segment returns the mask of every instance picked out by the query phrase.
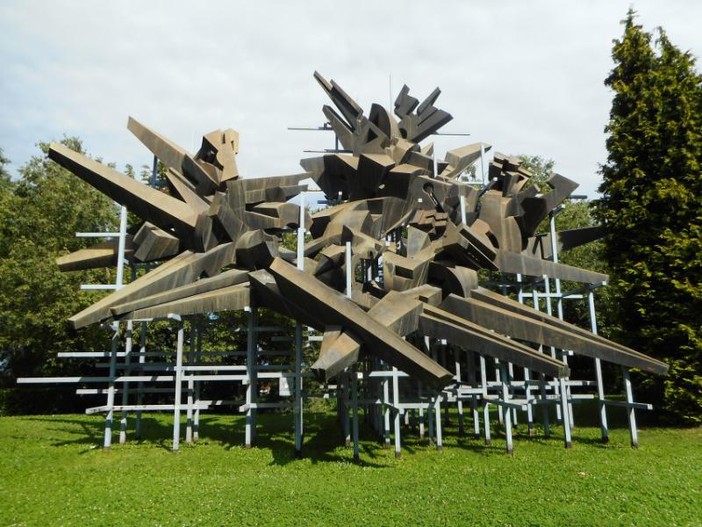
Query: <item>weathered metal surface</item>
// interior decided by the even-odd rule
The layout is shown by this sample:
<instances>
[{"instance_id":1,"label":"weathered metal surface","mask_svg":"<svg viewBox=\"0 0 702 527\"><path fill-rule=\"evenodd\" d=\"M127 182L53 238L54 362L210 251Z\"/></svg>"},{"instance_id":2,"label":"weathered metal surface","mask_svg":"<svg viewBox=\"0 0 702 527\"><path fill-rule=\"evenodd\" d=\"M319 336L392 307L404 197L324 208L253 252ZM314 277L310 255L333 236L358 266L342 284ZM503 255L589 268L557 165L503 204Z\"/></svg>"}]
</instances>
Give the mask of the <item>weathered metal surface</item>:
<instances>
[{"instance_id":1,"label":"weathered metal surface","mask_svg":"<svg viewBox=\"0 0 702 527\"><path fill-rule=\"evenodd\" d=\"M518 159L496 153L489 167L489 184L479 192L460 178L491 146L480 142L449 151L443 160L435 158L434 146L419 144L452 118L436 106L440 91L436 89L421 103L403 86L392 112L375 103L367 114L339 85L315 73L315 78L333 102L322 109L345 151L301 161L304 173L268 178L242 178L236 163L240 135L230 128L207 133L194 155L130 117L128 127L165 166L170 196L58 144L52 144L48 156L145 220L127 246L129 261L163 261L160 266L69 319L76 328L108 320L196 314L243 308L252 300L325 332L320 357L312 367L323 379L330 379L368 353L437 388L451 382L452 373L409 342L429 337L555 377L568 375L567 366L512 340L518 339L575 351L579 354L656 373L667 372L667 365L478 287L480 270L597 284L606 280L606 275L552 262L550 237L536 236L538 225L574 191L577 183L555 174L540 191L530 180L531 176ZM113 263L114 247L108 244L61 258L63 270ZM311 215L291 200L306 188L301 181L311 177L335 205ZM597 228L557 234L556 249L574 247L598 237ZM283 233L304 225L311 236L297 254L282 246Z\"/></svg>"}]
</instances>

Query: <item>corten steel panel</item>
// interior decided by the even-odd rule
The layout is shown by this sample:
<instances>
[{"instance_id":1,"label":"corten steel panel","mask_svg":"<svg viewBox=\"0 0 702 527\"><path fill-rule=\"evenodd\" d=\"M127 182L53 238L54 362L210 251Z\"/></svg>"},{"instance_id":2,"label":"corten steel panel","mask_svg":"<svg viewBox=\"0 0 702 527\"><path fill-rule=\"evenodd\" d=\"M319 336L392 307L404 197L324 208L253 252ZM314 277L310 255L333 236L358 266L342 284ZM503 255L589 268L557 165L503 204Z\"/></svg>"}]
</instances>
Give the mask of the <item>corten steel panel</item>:
<instances>
[{"instance_id":1,"label":"corten steel panel","mask_svg":"<svg viewBox=\"0 0 702 527\"><path fill-rule=\"evenodd\" d=\"M597 343L602 354L602 359L617 364L627 365L658 374L666 374L668 370L668 365L655 359L607 339L542 312L536 310L503 296L482 288L477 288L470 293L471 298L520 316L528 318L587 340ZM592 348L580 352L589 356L597 357L596 351Z\"/></svg>"},{"instance_id":2,"label":"corten steel panel","mask_svg":"<svg viewBox=\"0 0 702 527\"><path fill-rule=\"evenodd\" d=\"M344 295L325 286L313 278L280 259L276 259L269 267L283 298L295 298L296 307L312 315L313 319L322 321L325 326L340 326L348 328L367 345L367 351L407 373L433 386L441 387L451 383L452 374L430 358L404 340L390 329L376 321Z\"/></svg>"},{"instance_id":3,"label":"corten steel panel","mask_svg":"<svg viewBox=\"0 0 702 527\"><path fill-rule=\"evenodd\" d=\"M95 323L110 319L112 315L110 309L113 306L178 287L195 281L203 274L214 274L213 269L218 271L225 265L233 262L234 250L234 244L230 242L205 253L197 253L185 252L172 259L85 309L68 319L74 328L80 328Z\"/></svg>"},{"instance_id":4,"label":"corten steel panel","mask_svg":"<svg viewBox=\"0 0 702 527\"><path fill-rule=\"evenodd\" d=\"M166 231L173 229L187 247L193 247L197 215L186 203L160 192L83 155L75 152L63 145L52 143L49 149L49 157L115 201L126 206L142 218L153 223Z\"/></svg>"},{"instance_id":5,"label":"corten steel panel","mask_svg":"<svg viewBox=\"0 0 702 527\"><path fill-rule=\"evenodd\" d=\"M440 308L426 306L420 318L420 331L425 335L440 339L445 339L449 342L469 350L542 373L555 377L564 377L569 375L569 368L564 363L491 331Z\"/></svg>"},{"instance_id":6,"label":"corten steel panel","mask_svg":"<svg viewBox=\"0 0 702 527\"><path fill-rule=\"evenodd\" d=\"M550 237L533 237L538 224L570 195L577 185L559 174L551 178L546 189L529 184L531 176L518 159L497 153L489 166L490 183L480 194L457 177L491 146L478 143L448 151L444 160L435 160L433 145L418 144L452 118L435 106L440 93L437 88L421 104L404 86L395 102L395 118L379 104L373 104L368 115L336 82L314 75L337 109L327 106L322 109L346 152L302 160L304 173L268 178L240 178L236 162L240 136L231 128L207 133L195 156L130 117L128 128L165 164L171 197L60 145L51 145L48 156L147 221L127 245L133 260L167 260L157 268L69 319L76 328L117 317L134 318L203 313L242 308L253 300L325 332L320 357L313 367L326 380L357 361L360 353L371 353L436 388L451 383L451 373L401 337L417 332L556 377L568 374L567 366L508 337L574 350L580 354L656 373L666 373L666 364L478 287L478 271L487 270L596 284L607 280L606 275L552 262ZM301 181L312 177L329 199L351 200L304 218L312 238L304 245L304 272L293 267L297 254L280 246L281 231L299 226L299 206L288 201L306 188ZM108 244L60 258L62 268L81 268L113 262L115 249ZM597 227L556 234L559 248L575 247L598 236ZM355 281L360 264L372 270L373 280ZM345 288L347 271L352 272L351 299L341 293ZM347 269L344 242L352 242L351 269Z\"/></svg>"},{"instance_id":7,"label":"corten steel panel","mask_svg":"<svg viewBox=\"0 0 702 527\"><path fill-rule=\"evenodd\" d=\"M239 311L250 305L250 291L249 284L239 284L199 294L185 298L134 311L126 315L124 319L147 319L165 317L171 314L182 315L188 315L229 311Z\"/></svg>"},{"instance_id":8,"label":"corten steel panel","mask_svg":"<svg viewBox=\"0 0 702 527\"><path fill-rule=\"evenodd\" d=\"M613 363L659 373L660 363L631 350L625 351L619 347L573 330L570 325L558 324L558 327L549 325L549 316L542 321L527 317L506 309L497 307L474 299L463 299L452 295L440 306L449 312L478 324L481 326L511 337L575 352L579 354Z\"/></svg>"},{"instance_id":9,"label":"corten steel panel","mask_svg":"<svg viewBox=\"0 0 702 527\"><path fill-rule=\"evenodd\" d=\"M114 316L118 317L131 312L151 307L155 307L166 303L170 303L236 285L248 282L248 272L237 269L233 269L209 278L204 278L192 283L188 284L151 295L142 297L131 301L118 304L111 307L111 311ZM207 313L208 311L203 309L200 313Z\"/></svg>"},{"instance_id":10,"label":"corten steel panel","mask_svg":"<svg viewBox=\"0 0 702 527\"><path fill-rule=\"evenodd\" d=\"M358 360L361 347L361 343L351 332L342 330L341 328L332 326L325 329L318 359L312 364L310 368L319 378L325 382L329 381L335 377L345 369L355 364Z\"/></svg>"},{"instance_id":11,"label":"corten steel panel","mask_svg":"<svg viewBox=\"0 0 702 527\"><path fill-rule=\"evenodd\" d=\"M56 263L61 271L71 271L113 266L117 265L118 245L120 240L116 239L112 239L94 245L88 248L82 249L56 259ZM130 259L134 256L135 244L133 243L131 235L127 235L125 242L125 258Z\"/></svg>"}]
</instances>

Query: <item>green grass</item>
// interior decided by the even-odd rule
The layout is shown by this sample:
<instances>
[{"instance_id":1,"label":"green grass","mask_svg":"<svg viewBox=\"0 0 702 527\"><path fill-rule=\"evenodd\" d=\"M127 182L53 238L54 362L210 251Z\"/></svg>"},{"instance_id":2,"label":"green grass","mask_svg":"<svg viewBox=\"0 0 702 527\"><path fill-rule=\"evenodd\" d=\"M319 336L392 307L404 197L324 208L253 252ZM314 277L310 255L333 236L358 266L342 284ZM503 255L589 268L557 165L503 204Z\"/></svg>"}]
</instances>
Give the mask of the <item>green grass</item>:
<instances>
[{"instance_id":1,"label":"green grass","mask_svg":"<svg viewBox=\"0 0 702 527\"><path fill-rule=\"evenodd\" d=\"M599 428L576 428L572 450L564 450L558 427L550 440L517 435L514 456L505 455L503 437L496 431L491 448L472 438L458 438L452 428L447 429L443 453L406 432L401 459L368 436L361 443L361 463L352 463L352 449L339 446L334 417L329 413L308 413L306 420L305 458L298 460L293 457L291 415L262 415L256 448L243 449L243 421L241 417L204 415L200 442L194 446L183 445L179 453L170 452L171 425L169 415L144 417L146 441L101 449L103 419L97 416L64 415L0 418L0 525L275 525L433 525L656 526L702 525L702 429L641 429L639 450L630 449L627 429L614 429L608 445L599 444Z\"/></svg>"}]
</instances>

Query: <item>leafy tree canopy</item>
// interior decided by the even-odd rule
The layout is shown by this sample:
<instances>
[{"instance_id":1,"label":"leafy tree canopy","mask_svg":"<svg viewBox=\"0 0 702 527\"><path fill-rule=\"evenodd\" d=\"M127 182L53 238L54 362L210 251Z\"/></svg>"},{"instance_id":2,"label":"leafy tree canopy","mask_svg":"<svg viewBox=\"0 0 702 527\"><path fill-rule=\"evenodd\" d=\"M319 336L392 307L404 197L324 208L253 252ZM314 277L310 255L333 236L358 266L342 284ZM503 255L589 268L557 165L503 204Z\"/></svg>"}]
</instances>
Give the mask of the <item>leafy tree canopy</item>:
<instances>
[{"instance_id":1,"label":"leafy tree canopy","mask_svg":"<svg viewBox=\"0 0 702 527\"><path fill-rule=\"evenodd\" d=\"M670 376L663 381L651 379L648 385L655 400L664 400L664 407L676 420L692 424L702 424L702 246L702 77L696 72L694 56L675 47L660 27L653 35L635 23L635 12L630 10L624 22L624 36L614 42L613 53L614 67L604 83L614 91L609 123L606 127L608 158L602 169L601 199L596 204L596 216L606 226L605 256L612 269L622 335L634 348L667 361L671 367Z\"/></svg>"},{"instance_id":2,"label":"leafy tree canopy","mask_svg":"<svg viewBox=\"0 0 702 527\"><path fill-rule=\"evenodd\" d=\"M80 291L80 283L107 283L115 281L110 271L61 273L55 262L56 257L92 244L94 239L76 238L75 233L81 231L114 231L116 227L116 207L112 202L73 175L42 156L36 156L20 169L20 178L13 182L3 175L0 190L0 265L0 378L5 385L13 385L15 377L57 373L68 364L56 360L56 352L86 349L103 349L105 345L104 335L98 327L79 334L69 331L66 319L96 300L100 293ZM82 151L80 140L66 137L62 142L76 151ZM42 153L46 153L48 144L39 144Z\"/></svg>"}]
</instances>

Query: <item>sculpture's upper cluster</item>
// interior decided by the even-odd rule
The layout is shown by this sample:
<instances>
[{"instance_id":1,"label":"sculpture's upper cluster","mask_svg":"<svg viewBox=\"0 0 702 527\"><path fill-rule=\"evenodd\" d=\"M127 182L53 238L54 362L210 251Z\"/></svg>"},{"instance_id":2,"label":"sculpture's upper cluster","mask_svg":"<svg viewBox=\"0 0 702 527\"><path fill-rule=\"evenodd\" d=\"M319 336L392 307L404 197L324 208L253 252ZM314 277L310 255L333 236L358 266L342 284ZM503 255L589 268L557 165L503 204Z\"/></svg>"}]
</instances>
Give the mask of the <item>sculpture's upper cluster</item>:
<instances>
[{"instance_id":1,"label":"sculpture's upper cluster","mask_svg":"<svg viewBox=\"0 0 702 527\"><path fill-rule=\"evenodd\" d=\"M557 174L547 182L551 190L541 195L518 160L496 153L489 167L489 184L480 191L458 179L491 146L479 143L449 151L443 161L435 161L432 145L419 144L452 118L434 105L440 93L437 88L421 105L404 86L395 102L395 117L375 103L368 116L337 84L314 74L339 111L326 106L322 109L346 153L336 153L301 161L305 173L271 178L240 178L237 168L238 135L233 129L208 133L194 156L131 118L128 127L165 166L170 194L160 192L57 144L50 146L50 157L141 217L145 223L128 239L128 258L141 262L160 261L162 265L71 318L75 328L113 318L137 319L241 309L252 302L278 310L325 333L319 358L312 368L327 380L355 362L361 352L373 354L423 381L439 387L449 382L453 373L412 345L410 335L433 337L555 377L567 376L569 367L519 341L546 345L661 374L668 370L665 364L479 287L477 270L485 269L529 276L544 276L593 283L604 281L607 276L550 261L552 242L568 249L598 237L596 227L560 233L556 241L535 234L540 223L573 192L577 184ZM106 265L115 260L116 246L106 244L59 259L64 270ZM289 200L307 188L300 182L311 177L335 204L311 216ZM304 245L303 261L280 245L280 233L304 224L313 237ZM350 294L343 295L349 270L354 278ZM351 248L351 260L346 253L347 241Z\"/></svg>"}]
</instances>

